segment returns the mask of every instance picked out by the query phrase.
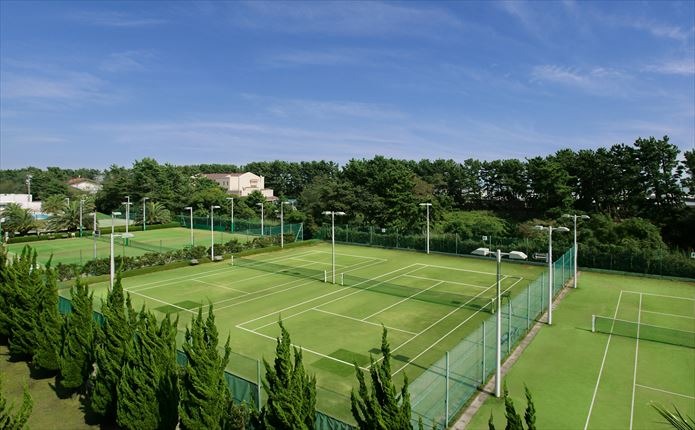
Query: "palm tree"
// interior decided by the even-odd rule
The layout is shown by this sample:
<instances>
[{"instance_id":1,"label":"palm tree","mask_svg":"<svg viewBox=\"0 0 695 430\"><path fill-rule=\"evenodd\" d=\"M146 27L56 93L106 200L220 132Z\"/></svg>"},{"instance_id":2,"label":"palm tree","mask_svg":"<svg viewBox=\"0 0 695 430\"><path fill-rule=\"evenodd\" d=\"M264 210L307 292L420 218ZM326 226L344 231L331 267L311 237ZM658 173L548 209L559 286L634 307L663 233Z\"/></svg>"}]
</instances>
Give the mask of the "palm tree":
<instances>
[{"instance_id":1,"label":"palm tree","mask_svg":"<svg viewBox=\"0 0 695 430\"><path fill-rule=\"evenodd\" d=\"M148 225L153 224L162 224L171 222L171 216L170 211L166 209L164 205L158 202L152 202L146 201L146 221ZM142 224L143 220L142 216L143 216L142 210L141 208L137 215L136 222L138 224Z\"/></svg>"},{"instance_id":2,"label":"palm tree","mask_svg":"<svg viewBox=\"0 0 695 430\"><path fill-rule=\"evenodd\" d=\"M41 208L42 212L49 214L55 214L63 210L66 203L66 196L60 194L56 194L47 197L42 200Z\"/></svg>"},{"instance_id":3,"label":"palm tree","mask_svg":"<svg viewBox=\"0 0 695 430\"><path fill-rule=\"evenodd\" d=\"M80 202L72 200L69 204L65 202L60 210L56 212L48 219L48 227L52 230L61 231L59 230L75 231L80 229ZM93 225L93 218L88 215L94 207L85 201L82 206L82 223L83 229L91 230Z\"/></svg>"},{"instance_id":4,"label":"palm tree","mask_svg":"<svg viewBox=\"0 0 695 430\"><path fill-rule=\"evenodd\" d=\"M4 231L8 232L10 236L14 236L15 233L25 234L32 229L36 228L37 224L30 210L22 208L18 203L8 203L1 216L5 218L5 220L2 225Z\"/></svg>"}]
</instances>

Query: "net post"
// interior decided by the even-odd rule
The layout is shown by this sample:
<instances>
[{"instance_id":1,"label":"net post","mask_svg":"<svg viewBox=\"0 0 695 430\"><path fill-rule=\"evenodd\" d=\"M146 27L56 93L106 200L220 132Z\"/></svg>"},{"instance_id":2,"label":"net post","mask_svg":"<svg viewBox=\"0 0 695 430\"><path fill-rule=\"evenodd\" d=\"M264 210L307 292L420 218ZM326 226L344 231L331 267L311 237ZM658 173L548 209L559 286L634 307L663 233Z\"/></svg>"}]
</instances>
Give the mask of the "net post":
<instances>
[{"instance_id":1,"label":"net post","mask_svg":"<svg viewBox=\"0 0 695 430\"><path fill-rule=\"evenodd\" d=\"M592 332L596 333L595 332L595 325L596 315L592 315Z\"/></svg>"},{"instance_id":2,"label":"net post","mask_svg":"<svg viewBox=\"0 0 695 430\"><path fill-rule=\"evenodd\" d=\"M344 286L344 273L341 273L340 281L340 285L343 286Z\"/></svg>"},{"instance_id":3,"label":"net post","mask_svg":"<svg viewBox=\"0 0 695 430\"><path fill-rule=\"evenodd\" d=\"M482 370L481 385L485 383L486 369L486 322L484 321L483 320L482 329Z\"/></svg>"},{"instance_id":4,"label":"net post","mask_svg":"<svg viewBox=\"0 0 695 430\"><path fill-rule=\"evenodd\" d=\"M448 427L449 417L449 378L450 373L449 356L449 350L446 353L446 360L445 393L445 427Z\"/></svg>"},{"instance_id":5,"label":"net post","mask_svg":"<svg viewBox=\"0 0 695 430\"><path fill-rule=\"evenodd\" d=\"M324 270L324 283L327 283L327 272L328 271Z\"/></svg>"},{"instance_id":6,"label":"net post","mask_svg":"<svg viewBox=\"0 0 695 430\"><path fill-rule=\"evenodd\" d=\"M233 267L234 265L234 255L231 255L231 259L230 257L231 261L230 263Z\"/></svg>"}]
</instances>

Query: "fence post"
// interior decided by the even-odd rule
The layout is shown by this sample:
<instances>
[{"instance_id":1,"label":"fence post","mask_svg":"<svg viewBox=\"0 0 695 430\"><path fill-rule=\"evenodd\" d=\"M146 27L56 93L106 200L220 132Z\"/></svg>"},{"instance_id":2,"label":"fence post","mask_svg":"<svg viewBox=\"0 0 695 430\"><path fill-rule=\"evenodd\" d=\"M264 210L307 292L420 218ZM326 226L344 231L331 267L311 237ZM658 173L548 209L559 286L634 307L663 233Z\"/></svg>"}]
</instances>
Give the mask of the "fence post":
<instances>
[{"instance_id":1,"label":"fence post","mask_svg":"<svg viewBox=\"0 0 695 430\"><path fill-rule=\"evenodd\" d=\"M530 316L531 296L530 292L531 288L531 283L527 288L527 332L530 328Z\"/></svg>"},{"instance_id":2,"label":"fence post","mask_svg":"<svg viewBox=\"0 0 695 430\"><path fill-rule=\"evenodd\" d=\"M507 343L508 341L507 355L509 355L511 351L511 317L512 319L511 313L512 309L511 304L511 298L512 297L508 298L508 324Z\"/></svg>"},{"instance_id":3,"label":"fence post","mask_svg":"<svg viewBox=\"0 0 695 430\"><path fill-rule=\"evenodd\" d=\"M542 313L544 309L544 293L543 295L544 287L544 282L545 276L544 273L541 277L541 286L540 290L541 302L540 313Z\"/></svg>"},{"instance_id":4,"label":"fence post","mask_svg":"<svg viewBox=\"0 0 695 430\"><path fill-rule=\"evenodd\" d=\"M485 383L486 371L486 325L485 321L483 321L482 330L482 372L481 385Z\"/></svg>"},{"instance_id":5,"label":"fence post","mask_svg":"<svg viewBox=\"0 0 695 430\"><path fill-rule=\"evenodd\" d=\"M445 428L448 427L449 417L449 376L450 372L449 361L449 351L447 351L445 356L446 358L446 374L445 385L446 383L445 392Z\"/></svg>"}]
</instances>

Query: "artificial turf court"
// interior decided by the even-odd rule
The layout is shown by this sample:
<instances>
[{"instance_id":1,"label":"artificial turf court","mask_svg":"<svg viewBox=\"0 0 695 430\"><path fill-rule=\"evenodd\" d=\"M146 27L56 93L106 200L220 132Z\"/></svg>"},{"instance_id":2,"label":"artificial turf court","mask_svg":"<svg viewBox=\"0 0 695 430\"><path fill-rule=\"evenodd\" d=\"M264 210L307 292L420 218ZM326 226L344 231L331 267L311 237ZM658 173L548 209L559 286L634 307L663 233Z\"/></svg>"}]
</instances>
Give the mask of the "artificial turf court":
<instances>
[{"instance_id":1,"label":"artificial turf court","mask_svg":"<svg viewBox=\"0 0 695 430\"><path fill-rule=\"evenodd\" d=\"M556 309L553 327L544 326L505 379L517 408L524 409L523 384L527 385L533 394L539 428L614 429L670 429L650 405L656 401L671 410L675 406L686 415L695 418L695 349L688 347L613 334L591 333L591 314L597 314L617 319L695 333L695 282L681 282L586 272L579 277L579 289L570 291ZM504 409L502 400L490 398L474 418L469 428L487 430L487 421L492 410L498 427L504 424ZM650 327L641 325L640 330L646 336ZM634 330L635 337L641 336Z\"/></svg>"},{"instance_id":2,"label":"artificial turf court","mask_svg":"<svg viewBox=\"0 0 695 430\"><path fill-rule=\"evenodd\" d=\"M45 264L53 255L53 264L61 263L66 264L82 264L94 258L94 239L90 236L65 239L46 240L26 243L8 244L7 249L12 254L19 254L27 244L37 251L39 263ZM142 255L148 252L159 252L185 248L191 244L190 229L179 227L133 232L134 236L131 240L131 246L125 246L120 238L116 238L114 249L117 255L136 256ZM215 231L215 243L224 243L234 238L241 242L249 241L253 237L243 234ZM109 236L106 232L96 243L96 258L108 258L110 250ZM193 229L194 236L193 240L194 244L209 247L211 243L211 234L209 230Z\"/></svg>"},{"instance_id":3,"label":"artificial turf court","mask_svg":"<svg viewBox=\"0 0 695 430\"><path fill-rule=\"evenodd\" d=\"M125 278L123 284L137 306L143 303L158 314L175 313L180 319L179 327L181 331L201 306L205 314L211 302L222 339L229 333L234 354L228 370L256 382L256 360L274 358L275 340L279 333L278 320L281 316L294 344L303 348L305 365L318 379L318 409L349 422L349 391L356 383L353 362L366 371L370 365L370 354L379 355L382 325L388 328L393 357L392 371L399 383L404 373L412 380L455 345L491 314L480 308L481 298L493 298L496 280L495 262L487 260L340 245L336 247L336 284L323 282L323 271L331 269L331 246L322 243L247 257L254 263L268 263L264 270L224 261ZM541 267L519 264L503 264L502 289L513 294L539 275ZM96 297L105 297L107 283L92 285ZM307 279L306 269L322 275ZM345 275L346 285L340 286L341 273ZM279 264L286 269L272 272L267 267L277 269Z\"/></svg>"}]
</instances>

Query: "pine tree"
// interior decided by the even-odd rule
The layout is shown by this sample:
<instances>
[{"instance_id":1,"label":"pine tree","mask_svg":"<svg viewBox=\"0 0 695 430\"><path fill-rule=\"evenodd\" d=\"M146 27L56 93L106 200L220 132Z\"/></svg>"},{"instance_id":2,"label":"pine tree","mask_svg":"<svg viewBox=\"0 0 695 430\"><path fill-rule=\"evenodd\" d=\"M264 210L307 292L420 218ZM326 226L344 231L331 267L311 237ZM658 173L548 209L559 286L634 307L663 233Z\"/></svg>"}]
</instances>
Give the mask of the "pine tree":
<instances>
[{"instance_id":1,"label":"pine tree","mask_svg":"<svg viewBox=\"0 0 695 430\"><path fill-rule=\"evenodd\" d=\"M536 430L535 421L536 421L535 412L535 408L530 391L526 385L524 385L526 399L527 401L527 407L525 411L524 417L528 430Z\"/></svg>"},{"instance_id":2,"label":"pine tree","mask_svg":"<svg viewBox=\"0 0 695 430\"><path fill-rule=\"evenodd\" d=\"M6 400L2 393L2 374L0 374L0 429L7 430L19 430L24 429L31 413L33 406L33 402L26 385L24 388L23 400L22 405L15 415L12 406L8 405Z\"/></svg>"},{"instance_id":3,"label":"pine tree","mask_svg":"<svg viewBox=\"0 0 695 430\"><path fill-rule=\"evenodd\" d=\"M33 359L33 365L38 368L50 371L57 371L60 367L60 354L62 319L58 310L58 300L57 277L55 270L50 267L50 260L45 270L42 281L38 287L37 296L35 297L37 318L34 322L34 336L36 340L36 344Z\"/></svg>"},{"instance_id":4,"label":"pine tree","mask_svg":"<svg viewBox=\"0 0 695 430\"><path fill-rule=\"evenodd\" d=\"M179 410L180 420L180 427L184 429L210 429L223 427L226 416L226 409L230 403L230 395L224 376L224 370L228 362L231 351L228 337L224 347L224 355L220 356L217 349L218 343L218 335L212 307L210 304L207 319L203 320L201 307L191 323L191 327L187 329L183 349L186 356L187 362L181 377Z\"/></svg>"},{"instance_id":5,"label":"pine tree","mask_svg":"<svg viewBox=\"0 0 695 430\"><path fill-rule=\"evenodd\" d=\"M0 246L0 342L6 342L10 335L11 317L10 319L11 306L15 294L14 291L14 283L12 280L12 276L13 268L9 261L5 247Z\"/></svg>"},{"instance_id":6,"label":"pine tree","mask_svg":"<svg viewBox=\"0 0 695 430\"><path fill-rule=\"evenodd\" d=\"M408 390L408 379L404 374L404 384L399 395L391 377L390 354L390 347L387 340L387 331L384 326L383 331L381 348L383 360L377 363L371 358L370 374L371 380L371 389L367 387L364 376L360 368L355 363L355 368L359 386L359 390L357 394L352 390L351 394L351 407L353 416L357 422L360 429L412 429L410 397Z\"/></svg>"},{"instance_id":7,"label":"pine tree","mask_svg":"<svg viewBox=\"0 0 695 430\"><path fill-rule=\"evenodd\" d=\"M265 359L266 376L263 386L268 397L266 404L260 414L260 420L264 428L273 429L313 429L315 425L316 379L307 375L303 365L301 349L291 347L291 337L280 320L281 336L277 339L276 356L273 367ZM292 351L295 355L292 361Z\"/></svg>"},{"instance_id":8,"label":"pine tree","mask_svg":"<svg viewBox=\"0 0 695 430\"><path fill-rule=\"evenodd\" d=\"M108 295L106 301L102 307L102 311L105 319L103 327L99 335L99 343L95 351L95 361L97 369L90 398L90 407L93 412L103 417L110 417L115 415L116 409L116 393L118 382L121 376L121 372L133 335L134 316L135 312L130 305L130 300L125 301L119 273L112 290Z\"/></svg>"},{"instance_id":9,"label":"pine tree","mask_svg":"<svg viewBox=\"0 0 695 430\"><path fill-rule=\"evenodd\" d=\"M89 293L88 286L80 284L79 277L71 290L72 304L72 312L67 315L63 326L61 356L60 364L61 370L61 384L64 388L79 390L84 386L92 370L94 352L95 328L93 317L93 296Z\"/></svg>"},{"instance_id":10,"label":"pine tree","mask_svg":"<svg viewBox=\"0 0 695 430\"><path fill-rule=\"evenodd\" d=\"M516 411L513 402L509 395L506 385L505 384L504 391L505 415L507 421L505 430L524 430L522 422L520 415Z\"/></svg>"},{"instance_id":11,"label":"pine tree","mask_svg":"<svg viewBox=\"0 0 695 430\"><path fill-rule=\"evenodd\" d=\"M496 430L494 424L493 419L493 415L491 411L490 414L488 422L488 430Z\"/></svg>"},{"instance_id":12,"label":"pine tree","mask_svg":"<svg viewBox=\"0 0 695 430\"><path fill-rule=\"evenodd\" d=\"M179 366L177 362L176 337L177 332L178 318L172 322L170 316L167 314L160 324L157 340L158 344L158 350L157 354L160 358L160 375L157 386L158 387L157 398L159 407L160 423L160 428L165 429L176 428L179 420L178 410L179 398Z\"/></svg>"},{"instance_id":13,"label":"pine tree","mask_svg":"<svg viewBox=\"0 0 695 430\"><path fill-rule=\"evenodd\" d=\"M10 287L12 294L9 305L10 310L9 321L9 351L12 358L31 359L35 351L37 342L35 335L34 325L37 318L37 293L42 283L42 271L36 263L36 252L26 245L18 260L13 261L10 273L12 285Z\"/></svg>"}]
</instances>

